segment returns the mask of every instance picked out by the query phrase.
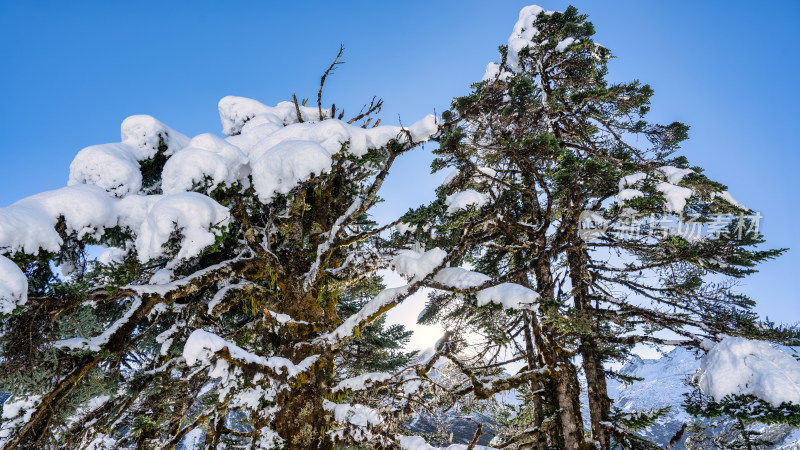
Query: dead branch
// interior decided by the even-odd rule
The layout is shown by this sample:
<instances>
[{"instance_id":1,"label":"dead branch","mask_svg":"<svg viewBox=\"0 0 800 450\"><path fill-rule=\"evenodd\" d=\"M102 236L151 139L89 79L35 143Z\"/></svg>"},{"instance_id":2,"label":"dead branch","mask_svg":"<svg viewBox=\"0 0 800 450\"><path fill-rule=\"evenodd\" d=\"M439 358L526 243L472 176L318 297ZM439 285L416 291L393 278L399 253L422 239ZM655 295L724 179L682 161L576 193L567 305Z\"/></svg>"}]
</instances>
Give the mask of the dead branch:
<instances>
[{"instance_id":1,"label":"dead branch","mask_svg":"<svg viewBox=\"0 0 800 450\"><path fill-rule=\"evenodd\" d=\"M321 105L321 100L324 84L328 75L333 73L337 65L345 63L343 61L339 61L339 59L342 55L344 50L343 44L340 44L340 48L334 60L330 65L321 78L320 87L318 93L318 103L319 119L320 121L324 120ZM296 99L295 102L296 105Z\"/></svg>"}]
</instances>

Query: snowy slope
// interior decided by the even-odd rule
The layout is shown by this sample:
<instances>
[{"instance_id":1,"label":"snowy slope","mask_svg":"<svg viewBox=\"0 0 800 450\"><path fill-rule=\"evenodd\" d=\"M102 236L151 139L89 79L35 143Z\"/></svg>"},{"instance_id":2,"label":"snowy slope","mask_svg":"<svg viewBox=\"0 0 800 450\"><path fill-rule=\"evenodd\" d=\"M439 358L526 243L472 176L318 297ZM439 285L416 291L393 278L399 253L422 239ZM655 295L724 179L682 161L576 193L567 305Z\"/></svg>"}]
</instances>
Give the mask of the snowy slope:
<instances>
[{"instance_id":1,"label":"snowy slope","mask_svg":"<svg viewBox=\"0 0 800 450\"><path fill-rule=\"evenodd\" d=\"M666 445L684 423L692 421L692 417L681 406L684 400L683 395L691 390L684 382L695 373L701 365L700 356L683 348L676 348L660 359L643 359L636 356L621 369L621 373L645 379L628 385L617 382L609 382L609 395L614 401L614 405L626 411L661 408L672 405L672 408L666 416L656 424L643 431L642 435L661 445ZM800 448L800 430L785 426L760 427L755 425L751 427L765 432L764 437L779 444L776 448ZM729 428L730 424L723 424L715 428L715 432L723 432ZM681 443L672 448L681 449L685 448Z\"/></svg>"}]
</instances>

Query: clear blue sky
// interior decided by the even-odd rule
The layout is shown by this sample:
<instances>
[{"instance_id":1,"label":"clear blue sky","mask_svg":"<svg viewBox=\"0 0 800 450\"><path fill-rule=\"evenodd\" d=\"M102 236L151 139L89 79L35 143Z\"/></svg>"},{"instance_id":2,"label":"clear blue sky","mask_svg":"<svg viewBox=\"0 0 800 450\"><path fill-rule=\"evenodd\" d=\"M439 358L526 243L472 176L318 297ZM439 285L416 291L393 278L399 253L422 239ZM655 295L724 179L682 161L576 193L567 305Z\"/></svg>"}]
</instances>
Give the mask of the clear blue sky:
<instances>
[{"instance_id":1,"label":"clear blue sky","mask_svg":"<svg viewBox=\"0 0 800 450\"><path fill-rule=\"evenodd\" d=\"M506 41L524 1L328 2L168 2L4 2L0 3L0 132L0 207L26 196L65 185L72 156L85 146L119 140L119 125L127 115L150 114L187 135L221 131L215 104L221 97L232 94L254 98L270 105L290 98L293 91L300 97L315 97L320 75L343 42L346 62L329 81L324 100L354 112L374 94L385 98L383 123L411 123L425 114L446 109L452 97L466 93L470 83L479 80L487 62L497 59L496 47ZM589 15L597 30L596 40L619 57L611 65L611 79L622 81L637 78L652 85L656 91L650 120L665 122L679 120L692 125L691 139L682 149L692 163L707 168L707 175L727 184L735 198L763 214L762 228L772 246L794 248L783 259L762 265L760 273L746 280L743 289L758 299L760 312L780 322L800 322L800 295L795 284L800 277L800 251L797 174L800 161L796 136L800 98L796 84L800 58L796 27L800 1L584 1L539 3L547 9L564 9L570 2ZM400 161L385 197L396 203L400 212L427 200L440 177L429 177L430 147Z\"/></svg>"}]
</instances>

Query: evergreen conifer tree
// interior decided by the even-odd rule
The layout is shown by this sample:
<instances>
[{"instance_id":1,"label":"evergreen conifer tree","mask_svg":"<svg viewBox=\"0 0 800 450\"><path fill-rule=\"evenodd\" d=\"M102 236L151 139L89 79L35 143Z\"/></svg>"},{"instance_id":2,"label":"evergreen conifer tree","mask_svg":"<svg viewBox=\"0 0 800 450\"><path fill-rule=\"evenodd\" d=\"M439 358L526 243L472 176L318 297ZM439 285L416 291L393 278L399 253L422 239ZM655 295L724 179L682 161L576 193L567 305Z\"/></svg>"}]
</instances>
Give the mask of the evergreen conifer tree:
<instances>
[{"instance_id":1,"label":"evergreen conifer tree","mask_svg":"<svg viewBox=\"0 0 800 450\"><path fill-rule=\"evenodd\" d=\"M617 84L606 81L611 52L593 41L594 27L574 7L556 13L529 6L522 11L507 46L501 47L501 62L489 64L485 76L469 95L454 100L452 110L442 114L445 124L434 168L454 167L456 171L439 191L440 219L459 228L465 221L492 232L472 244L467 260L477 271L498 278L514 273L522 284L533 286L540 296L539 309L505 317L492 310L456 307L456 296L432 295L426 319L461 324L461 335L503 333L486 339L473 362L474 367L494 367L520 359L548 376L530 387L528 425L507 439L505 445L578 448L588 446L611 447L612 441L626 449L649 445L631 431L666 411L643 411L632 415L613 412L606 388L607 377L624 378L607 369L610 362L623 362L635 344L645 343L656 346L679 345L710 350L728 335L784 342L797 336L795 331L774 328L752 313L753 300L735 291L735 281L753 272L755 264L779 256L784 250L761 250L755 212L735 202L722 184L709 179L676 152L689 130L683 123L661 125L645 122L653 90L637 81ZM584 441L577 372L586 379L591 440ZM446 207L469 195L469 210L453 215Z\"/></svg>"}]
</instances>

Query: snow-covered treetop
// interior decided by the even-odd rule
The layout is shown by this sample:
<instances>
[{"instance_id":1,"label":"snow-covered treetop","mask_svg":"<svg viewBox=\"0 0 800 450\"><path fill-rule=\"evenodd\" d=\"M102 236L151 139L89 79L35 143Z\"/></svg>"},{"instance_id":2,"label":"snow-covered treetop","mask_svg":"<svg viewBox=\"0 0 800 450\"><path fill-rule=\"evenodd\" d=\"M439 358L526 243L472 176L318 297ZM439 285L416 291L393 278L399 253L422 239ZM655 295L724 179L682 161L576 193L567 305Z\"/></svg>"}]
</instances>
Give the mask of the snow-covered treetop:
<instances>
[{"instance_id":1,"label":"snow-covered treetop","mask_svg":"<svg viewBox=\"0 0 800 450\"><path fill-rule=\"evenodd\" d=\"M219 110L226 139L203 133L191 139L147 115L132 116L122 121L121 142L90 146L80 151L70 165L69 186L28 197L0 210L0 252L10 255L20 252L35 255L41 251L58 252L67 236L99 238L106 230L117 227L135 237L129 250L135 251L142 262L164 255L165 245L176 231L182 236L174 262L197 256L211 244L229 222L229 210L205 194L221 186L245 190L252 184L260 200L267 203L277 194L286 194L308 178L326 173L331 167L332 156L343 150L354 156L364 156L369 150L384 147L392 140L423 142L437 132L438 123L432 114L409 127L383 126L367 129L334 119L313 122L318 110L299 106L306 122L298 122L295 105L287 101L272 108L252 99L228 96L219 101ZM25 302L25 283L20 272L1 255L3 263L0 273L0 297L5 313ZM158 154L168 157L156 184L148 185L143 173Z\"/></svg>"}]
</instances>

